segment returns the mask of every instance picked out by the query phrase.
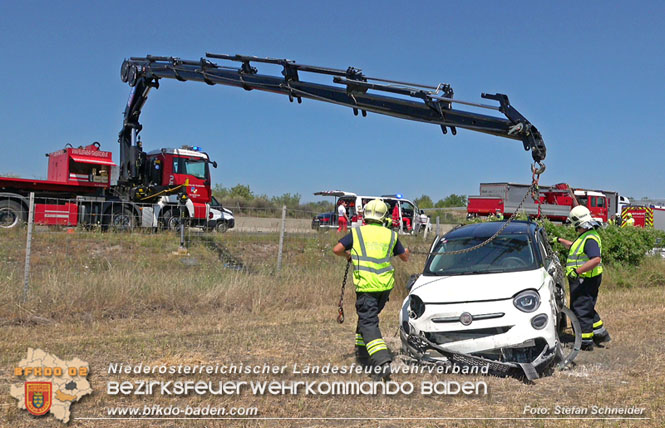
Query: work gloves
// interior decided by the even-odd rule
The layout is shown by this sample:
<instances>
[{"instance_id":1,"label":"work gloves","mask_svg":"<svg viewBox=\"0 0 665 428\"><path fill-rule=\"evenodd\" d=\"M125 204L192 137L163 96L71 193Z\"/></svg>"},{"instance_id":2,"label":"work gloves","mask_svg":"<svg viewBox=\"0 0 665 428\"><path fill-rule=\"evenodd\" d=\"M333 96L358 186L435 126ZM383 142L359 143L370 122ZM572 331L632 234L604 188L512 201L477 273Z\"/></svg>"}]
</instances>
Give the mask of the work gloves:
<instances>
[{"instance_id":1,"label":"work gloves","mask_svg":"<svg viewBox=\"0 0 665 428\"><path fill-rule=\"evenodd\" d=\"M568 275L568 279L570 280L574 280L579 279L579 275L576 269L573 269Z\"/></svg>"},{"instance_id":2,"label":"work gloves","mask_svg":"<svg viewBox=\"0 0 665 428\"><path fill-rule=\"evenodd\" d=\"M550 240L550 244L553 245L557 244L558 243L558 239L560 238L557 237L552 237Z\"/></svg>"}]
</instances>

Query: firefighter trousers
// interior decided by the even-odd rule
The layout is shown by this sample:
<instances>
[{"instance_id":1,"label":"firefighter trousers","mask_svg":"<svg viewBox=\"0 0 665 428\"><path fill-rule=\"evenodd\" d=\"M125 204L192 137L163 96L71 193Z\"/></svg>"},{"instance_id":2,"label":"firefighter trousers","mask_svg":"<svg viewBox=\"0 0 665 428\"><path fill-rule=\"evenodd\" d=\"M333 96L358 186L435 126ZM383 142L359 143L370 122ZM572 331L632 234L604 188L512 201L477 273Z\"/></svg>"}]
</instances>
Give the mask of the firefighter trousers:
<instances>
[{"instance_id":1,"label":"firefighter trousers","mask_svg":"<svg viewBox=\"0 0 665 428\"><path fill-rule=\"evenodd\" d=\"M356 355L361 362L366 362L375 365L380 365L392 361L392 356L381 334L379 327L379 314L389 299L390 290L379 292L356 292L356 310L358 317L358 322L356 332Z\"/></svg>"},{"instance_id":2,"label":"firefighter trousers","mask_svg":"<svg viewBox=\"0 0 665 428\"><path fill-rule=\"evenodd\" d=\"M607 334L603 322L595 309L600 285L602 280L602 274L594 277L588 278L581 278L569 279L571 302L571 309L577 317L581 325L583 343L587 342L591 342L595 339L603 339Z\"/></svg>"}]
</instances>

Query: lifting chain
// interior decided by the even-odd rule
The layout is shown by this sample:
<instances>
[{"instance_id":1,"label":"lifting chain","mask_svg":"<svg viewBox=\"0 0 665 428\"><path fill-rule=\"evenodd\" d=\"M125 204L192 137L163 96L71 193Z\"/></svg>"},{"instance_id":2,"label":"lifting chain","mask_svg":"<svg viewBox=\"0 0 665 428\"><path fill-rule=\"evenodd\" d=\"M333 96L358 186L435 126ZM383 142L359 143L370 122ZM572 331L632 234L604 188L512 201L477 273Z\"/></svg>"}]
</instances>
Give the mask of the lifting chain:
<instances>
[{"instance_id":1,"label":"lifting chain","mask_svg":"<svg viewBox=\"0 0 665 428\"><path fill-rule=\"evenodd\" d=\"M337 322L341 325L344 321L344 313L343 304L345 289L346 284L348 275L349 268L351 264L351 258L348 258L346 266L344 276L341 289L341 293L338 305L338 311Z\"/></svg>"},{"instance_id":2,"label":"lifting chain","mask_svg":"<svg viewBox=\"0 0 665 428\"><path fill-rule=\"evenodd\" d=\"M507 227L517 216L523 205L528 197L531 196L538 206L538 213L540 218L540 211L538 183L540 176L545 170L546 167L544 163L538 162L538 167L535 162L531 167L532 173L532 182L520 203L513 213L506 221L500 229L485 241L471 247L458 250L445 252L432 252L412 251L413 254L430 255L454 255L467 253L478 249L490 243L504 231Z\"/></svg>"},{"instance_id":3,"label":"lifting chain","mask_svg":"<svg viewBox=\"0 0 665 428\"><path fill-rule=\"evenodd\" d=\"M530 191L532 198L538 209L537 218L542 220L541 204L539 192L539 180L540 176L545 170L545 164L539 162L537 167L535 162L531 165L532 175L532 182Z\"/></svg>"}]
</instances>

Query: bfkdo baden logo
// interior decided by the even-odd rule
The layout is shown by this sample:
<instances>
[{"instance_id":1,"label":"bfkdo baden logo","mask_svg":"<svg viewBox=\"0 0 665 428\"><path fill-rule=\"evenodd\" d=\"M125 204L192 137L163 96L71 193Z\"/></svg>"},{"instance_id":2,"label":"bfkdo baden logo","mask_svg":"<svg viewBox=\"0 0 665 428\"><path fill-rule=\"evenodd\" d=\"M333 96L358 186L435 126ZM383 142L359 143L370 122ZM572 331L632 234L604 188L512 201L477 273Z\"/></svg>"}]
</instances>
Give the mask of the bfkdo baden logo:
<instances>
[{"instance_id":1,"label":"bfkdo baden logo","mask_svg":"<svg viewBox=\"0 0 665 428\"><path fill-rule=\"evenodd\" d=\"M45 414L50 410L52 401L52 382L25 382L25 407L30 413L36 416L40 416Z\"/></svg>"},{"instance_id":2,"label":"bfkdo baden logo","mask_svg":"<svg viewBox=\"0 0 665 428\"><path fill-rule=\"evenodd\" d=\"M78 401L84 396L90 394L92 390L86 378L89 371L88 363L77 358L67 361L62 360L39 349L28 348L27 356L14 369L14 377L24 382L11 384L10 394L18 400L18 408L27 410L31 414L35 416L42 416L50 413L57 419L65 423L69 421L71 404Z\"/></svg>"}]
</instances>

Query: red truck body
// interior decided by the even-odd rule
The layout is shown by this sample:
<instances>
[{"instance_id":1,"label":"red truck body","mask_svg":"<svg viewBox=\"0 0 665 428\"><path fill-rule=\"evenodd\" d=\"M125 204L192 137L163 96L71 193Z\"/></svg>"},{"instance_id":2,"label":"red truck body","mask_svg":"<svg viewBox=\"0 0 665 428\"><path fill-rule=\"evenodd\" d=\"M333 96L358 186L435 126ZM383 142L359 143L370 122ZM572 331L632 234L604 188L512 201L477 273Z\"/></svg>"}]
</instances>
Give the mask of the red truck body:
<instances>
[{"instance_id":1,"label":"red truck body","mask_svg":"<svg viewBox=\"0 0 665 428\"><path fill-rule=\"evenodd\" d=\"M499 212L506 217L510 217L515 211L528 191L530 186L526 184L508 183L480 183L480 195L468 197L467 213L468 217L486 216L493 215ZM541 186L538 193L539 197L538 202L534 201L531 195L527 195L520 210L530 216L535 216L539 214L553 221L565 221L573 205L573 199L570 193L570 187L564 183L551 186ZM608 222L608 202L606 196L602 193L588 190L578 189L574 191L579 204L588 207L593 217L601 222Z\"/></svg>"}]
</instances>

